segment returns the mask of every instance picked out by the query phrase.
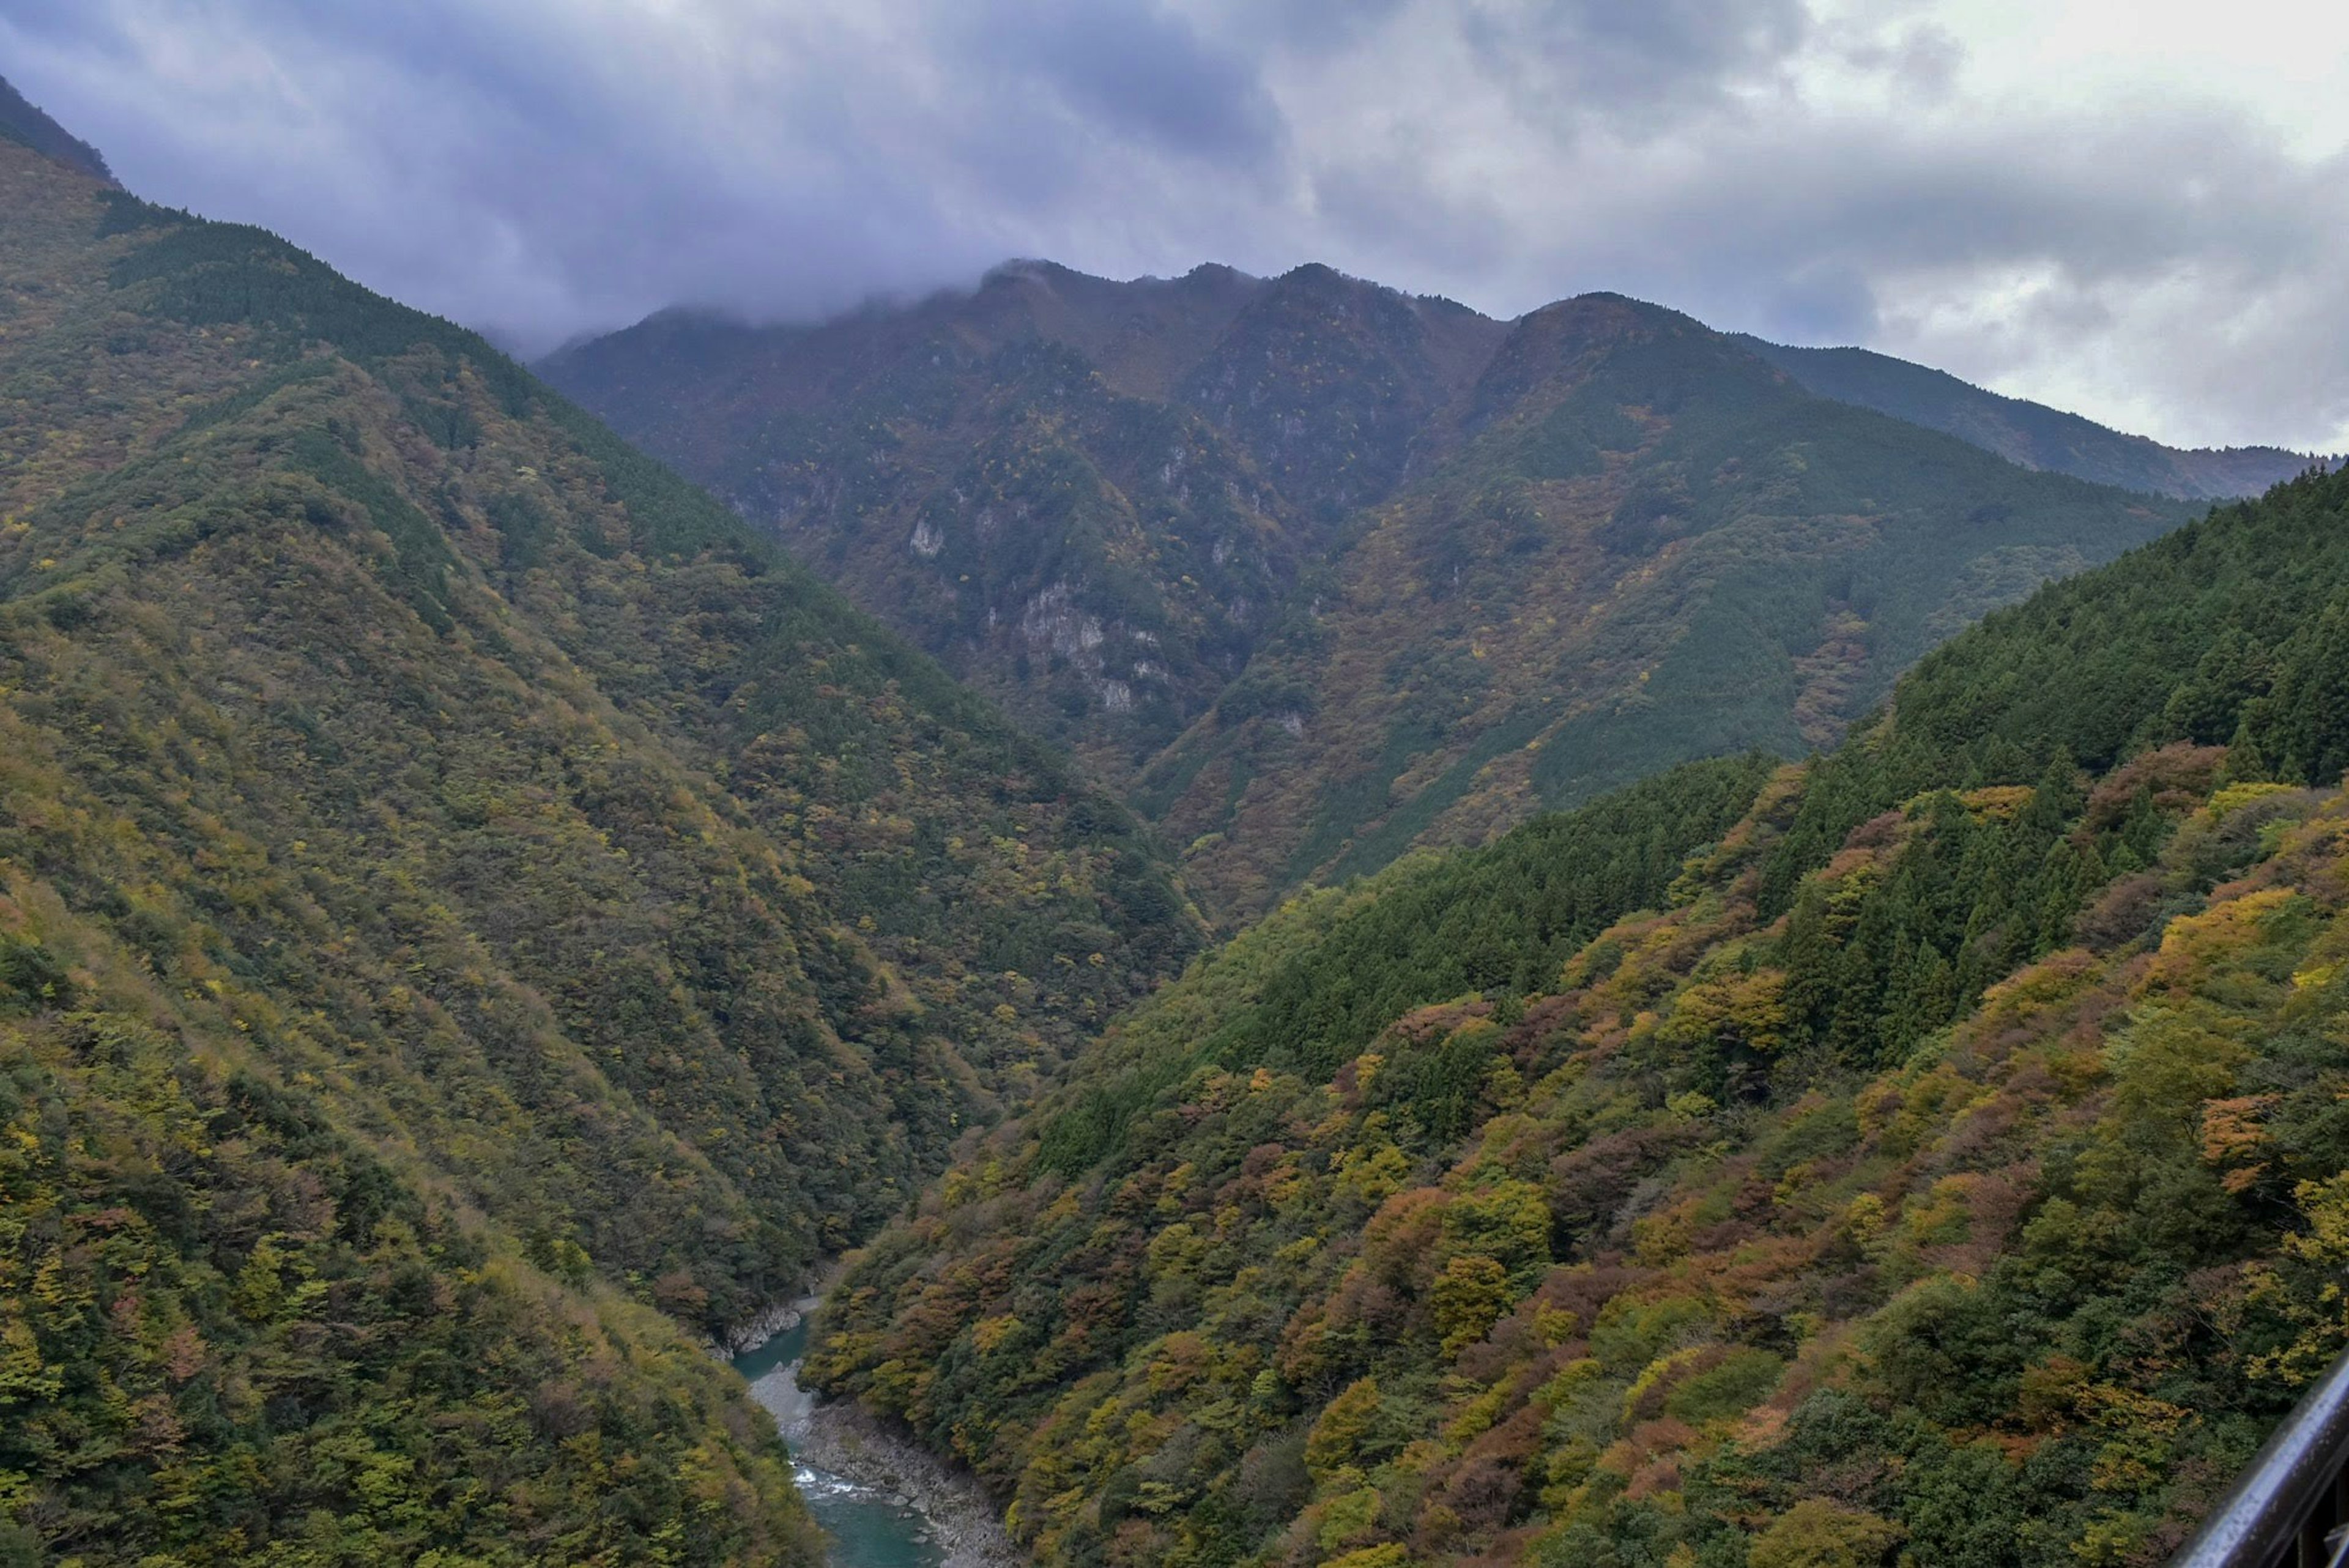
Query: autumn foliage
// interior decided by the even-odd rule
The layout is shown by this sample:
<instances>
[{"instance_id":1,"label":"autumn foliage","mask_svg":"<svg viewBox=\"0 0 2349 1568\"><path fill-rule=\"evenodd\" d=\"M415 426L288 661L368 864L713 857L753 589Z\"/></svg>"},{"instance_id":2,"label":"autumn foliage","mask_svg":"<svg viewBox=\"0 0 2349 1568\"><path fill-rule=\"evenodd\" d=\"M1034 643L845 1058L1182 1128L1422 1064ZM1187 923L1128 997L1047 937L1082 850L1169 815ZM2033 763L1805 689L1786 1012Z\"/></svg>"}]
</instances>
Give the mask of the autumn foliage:
<instances>
[{"instance_id":1,"label":"autumn foliage","mask_svg":"<svg viewBox=\"0 0 2349 1568\"><path fill-rule=\"evenodd\" d=\"M2339 790L2349 697L2334 623L2349 595L2349 479L2304 479L2032 600L1930 657L1885 715L1832 756L1747 779L1745 807L1536 973L1479 961L1526 891L1502 846L1483 860L1415 864L1285 908L1121 1024L1043 1109L973 1145L943 1188L864 1253L823 1320L815 1375L972 1464L1005 1497L1014 1531L1049 1563L2041 1564L2158 1563L2349 1334L2337 1271L2349 1253L2349 799ZM1389 992L1383 1019L1333 1056L1313 1013L1265 1011L1295 973L1360 954L1368 989L1410 949L1370 939L1388 907L1480 923L1447 957L1486 982L1446 995ZM1556 854L1646 820L1621 804L1540 825ZM1718 780L1666 774L1636 796L1661 821Z\"/></svg>"}]
</instances>

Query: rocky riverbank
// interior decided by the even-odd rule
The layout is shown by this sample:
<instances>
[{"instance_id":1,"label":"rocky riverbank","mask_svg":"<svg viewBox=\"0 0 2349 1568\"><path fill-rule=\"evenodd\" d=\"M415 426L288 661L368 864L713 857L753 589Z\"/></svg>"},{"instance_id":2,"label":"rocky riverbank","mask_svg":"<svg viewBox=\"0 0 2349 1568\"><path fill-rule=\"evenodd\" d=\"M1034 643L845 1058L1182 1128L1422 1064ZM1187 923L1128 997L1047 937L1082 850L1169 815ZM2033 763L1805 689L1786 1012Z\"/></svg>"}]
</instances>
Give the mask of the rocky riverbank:
<instances>
[{"instance_id":1,"label":"rocky riverbank","mask_svg":"<svg viewBox=\"0 0 2349 1568\"><path fill-rule=\"evenodd\" d=\"M785 1432L796 1454L808 1464L887 1494L922 1514L944 1554L942 1568L1025 1568L1029 1561L1003 1530L998 1511L972 1476L951 1469L888 1429L853 1403L809 1404L796 1437Z\"/></svg>"},{"instance_id":2,"label":"rocky riverbank","mask_svg":"<svg viewBox=\"0 0 2349 1568\"><path fill-rule=\"evenodd\" d=\"M932 1550L942 1555L937 1568L1026 1568L1028 1560L1002 1529L998 1511L973 1478L941 1462L852 1403L820 1404L796 1383L797 1356L804 1338L802 1320L819 1303L808 1296L763 1320L773 1325L759 1341L790 1335L755 1359L763 1368L751 1380L751 1396L773 1417L800 1469L801 1480L823 1522L831 1507L875 1510L918 1526L910 1540L923 1544L922 1563ZM845 1532L853 1528L836 1516L831 1521ZM870 1554L870 1539L857 1550Z\"/></svg>"},{"instance_id":3,"label":"rocky riverbank","mask_svg":"<svg viewBox=\"0 0 2349 1568\"><path fill-rule=\"evenodd\" d=\"M709 1342L708 1349L723 1360L754 1352L771 1340L797 1327L821 1299L812 1294L789 1303L775 1303L743 1324L728 1328Z\"/></svg>"}]
</instances>

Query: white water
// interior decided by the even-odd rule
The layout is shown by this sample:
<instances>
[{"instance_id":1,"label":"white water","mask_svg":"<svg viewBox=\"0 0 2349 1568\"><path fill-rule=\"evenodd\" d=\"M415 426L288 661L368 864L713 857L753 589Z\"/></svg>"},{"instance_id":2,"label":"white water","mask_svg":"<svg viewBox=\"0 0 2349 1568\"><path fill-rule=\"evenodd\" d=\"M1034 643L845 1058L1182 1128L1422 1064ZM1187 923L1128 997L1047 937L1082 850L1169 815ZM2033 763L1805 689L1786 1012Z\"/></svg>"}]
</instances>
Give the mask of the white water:
<instances>
[{"instance_id":1,"label":"white water","mask_svg":"<svg viewBox=\"0 0 2349 1568\"><path fill-rule=\"evenodd\" d=\"M733 1365L750 1381L752 1397L773 1415L788 1446L792 1448L794 1480L818 1521L832 1539L828 1560L833 1568L938 1568L946 1556L929 1522L909 1496L865 1484L808 1464L797 1455L808 1429L813 1397L797 1385L795 1373L809 1334L805 1317L799 1324L759 1347L733 1358Z\"/></svg>"}]
</instances>

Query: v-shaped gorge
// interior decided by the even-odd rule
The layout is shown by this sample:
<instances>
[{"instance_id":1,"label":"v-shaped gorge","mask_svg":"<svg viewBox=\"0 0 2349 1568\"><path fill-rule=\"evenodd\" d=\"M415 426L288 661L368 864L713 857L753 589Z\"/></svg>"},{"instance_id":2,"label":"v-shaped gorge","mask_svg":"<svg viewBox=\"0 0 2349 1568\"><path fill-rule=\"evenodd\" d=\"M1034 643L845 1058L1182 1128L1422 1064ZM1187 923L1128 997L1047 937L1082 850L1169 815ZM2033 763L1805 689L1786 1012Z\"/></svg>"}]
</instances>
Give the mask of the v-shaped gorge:
<instances>
[{"instance_id":1,"label":"v-shaped gorge","mask_svg":"<svg viewBox=\"0 0 2349 1568\"><path fill-rule=\"evenodd\" d=\"M2342 482L2312 478L2042 597L1927 663L1874 729L1807 767L1764 757L1829 742L1935 639L2040 583L2169 528L2183 506L2021 467L1866 406L1922 397L1902 369L1824 368L1626 299L1587 296L1506 324L1312 268L1116 285L1030 265L917 306L772 333L674 316L560 358L553 370L749 514L733 517L472 336L368 295L271 236L151 208L115 190L93 151L0 97L0 1561L805 1563L822 1552L774 1436L701 1350L877 1231L831 1309L810 1374L977 1468L1047 1562L1861 1561L1909 1541L1920 1561L2133 1561L2160 1548L2337 1338L2344 992ZM1226 918L1432 842L1492 840L1297 902L1189 969L1201 925L1143 825L1052 749L1057 740L1157 821ZM2149 454L2102 446L2095 471L2203 489L2291 454ZM1009 717L775 547L768 530L1013 711ZM2055 464L2044 421L2002 409L2004 451ZM1950 429L1991 417L1936 383Z\"/></svg>"},{"instance_id":2,"label":"v-shaped gorge","mask_svg":"<svg viewBox=\"0 0 2349 1568\"><path fill-rule=\"evenodd\" d=\"M1068 745L1181 847L1188 882L1216 915L1244 917L1300 884L1376 869L1413 845L1476 842L1544 807L1573 804L1677 762L1759 746L1792 755L1833 742L1926 649L1986 611L2177 525L2187 505L2017 466L1958 439L1810 391L1750 348L1676 313L1613 296L1579 296L1506 324L1309 266L1270 281L1206 266L1179 279L1113 284L1038 263L1001 268L976 290L807 327L753 328L675 313L556 356L543 369L629 436L706 483L854 597L1040 732Z\"/></svg>"}]
</instances>

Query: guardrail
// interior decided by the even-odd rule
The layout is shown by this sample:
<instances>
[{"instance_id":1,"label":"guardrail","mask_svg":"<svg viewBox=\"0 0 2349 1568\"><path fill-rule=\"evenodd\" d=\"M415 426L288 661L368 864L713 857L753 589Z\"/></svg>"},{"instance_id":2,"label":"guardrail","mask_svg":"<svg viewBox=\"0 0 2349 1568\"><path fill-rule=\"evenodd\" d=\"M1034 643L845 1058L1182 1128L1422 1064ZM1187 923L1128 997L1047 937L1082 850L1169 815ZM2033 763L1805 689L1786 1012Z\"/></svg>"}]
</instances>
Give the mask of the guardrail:
<instances>
[{"instance_id":1,"label":"guardrail","mask_svg":"<svg viewBox=\"0 0 2349 1568\"><path fill-rule=\"evenodd\" d=\"M2343 1355L2293 1409L2194 1536L2170 1561L2169 1568L2341 1568L2349 1563L2349 1354Z\"/></svg>"}]
</instances>

